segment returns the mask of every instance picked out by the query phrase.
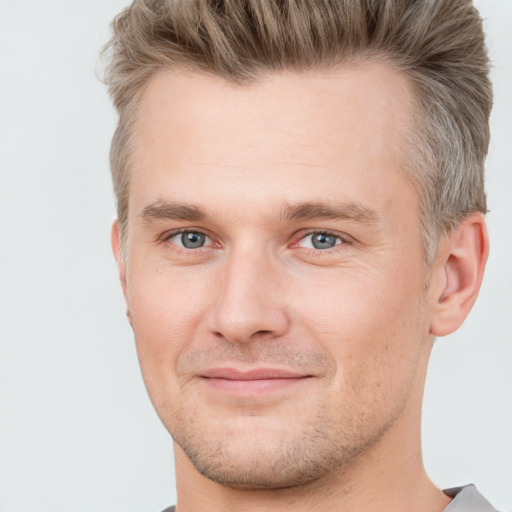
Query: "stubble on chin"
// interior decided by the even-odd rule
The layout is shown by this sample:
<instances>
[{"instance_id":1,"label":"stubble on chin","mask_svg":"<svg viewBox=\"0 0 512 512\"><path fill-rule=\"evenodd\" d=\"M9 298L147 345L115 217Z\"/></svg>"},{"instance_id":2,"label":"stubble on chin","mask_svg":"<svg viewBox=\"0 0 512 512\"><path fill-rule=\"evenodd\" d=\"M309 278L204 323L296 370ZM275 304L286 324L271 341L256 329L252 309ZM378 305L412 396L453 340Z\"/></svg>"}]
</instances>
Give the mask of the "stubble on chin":
<instances>
[{"instance_id":1,"label":"stubble on chin","mask_svg":"<svg viewBox=\"0 0 512 512\"><path fill-rule=\"evenodd\" d=\"M289 403L277 403L274 410L263 410L257 400L241 399L235 403L232 419L224 408L218 417L212 404L201 407L201 401L193 403L185 399L167 418L161 417L174 440L181 448L200 474L217 483L236 489L257 490L279 489L306 485L320 479L333 472L342 472L352 464L360 453L366 450L380 439L390 427L399 413L384 420L373 415L372 403L364 404L355 395L347 396L347 402L332 400L333 384L336 368L334 361L317 354L307 363L303 353L299 356L305 365L323 365L323 375L311 388L305 387L303 396L293 397L296 407L288 409ZM334 404L344 410L334 410ZM269 363L268 356L264 362Z\"/></svg>"},{"instance_id":2,"label":"stubble on chin","mask_svg":"<svg viewBox=\"0 0 512 512\"><path fill-rule=\"evenodd\" d=\"M355 419L355 415L348 415L341 425L329 412L327 404L323 404L308 420L297 425L294 418L290 418L288 429L285 425L281 431L259 429L255 436L241 429L227 427L214 430L201 423L201 416L184 414L177 417L170 432L174 440L181 448L200 474L215 482L232 488L251 490L268 490L302 486L316 481L334 472L342 472L353 464L359 455L378 442L391 426L393 422L378 425L372 418Z\"/></svg>"}]
</instances>

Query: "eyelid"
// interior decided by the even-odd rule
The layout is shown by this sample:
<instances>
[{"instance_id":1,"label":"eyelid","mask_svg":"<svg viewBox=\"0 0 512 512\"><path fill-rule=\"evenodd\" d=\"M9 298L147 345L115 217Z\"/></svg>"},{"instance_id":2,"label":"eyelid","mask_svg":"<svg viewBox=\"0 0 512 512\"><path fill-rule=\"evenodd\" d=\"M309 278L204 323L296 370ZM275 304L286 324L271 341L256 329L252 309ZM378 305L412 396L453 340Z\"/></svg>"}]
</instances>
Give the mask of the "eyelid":
<instances>
[{"instance_id":1,"label":"eyelid","mask_svg":"<svg viewBox=\"0 0 512 512\"><path fill-rule=\"evenodd\" d=\"M159 242L163 243L167 242L170 243L176 247L181 250L191 251L193 249L188 249L172 242L169 241L175 237L186 232L199 233L203 234L211 243L201 247L193 250L195 251L199 251L202 249L207 249L213 247L217 247L221 245L218 242L214 241L214 237L209 233L203 229L192 227L186 227L164 232L158 239Z\"/></svg>"},{"instance_id":2,"label":"eyelid","mask_svg":"<svg viewBox=\"0 0 512 512\"><path fill-rule=\"evenodd\" d=\"M354 239L344 233L327 229L310 229L308 230L302 230L296 233L292 237L292 242L288 247L295 248L300 248L306 250L311 250L315 252L326 252L330 250L334 250L337 247L353 243ZM171 242L170 239L185 232L195 232L204 234L210 241L210 244L194 250L197 251L214 247L221 247L222 244L216 240L214 236L205 229L187 226L187 227L166 231L159 236L157 241L161 243L169 242L170 243L179 249L190 251L192 249L187 249ZM329 249L312 249L298 246L300 241L309 236L319 233L337 237L341 242Z\"/></svg>"},{"instance_id":3,"label":"eyelid","mask_svg":"<svg viewBox=\"0 0 512 512\"><path fill-rule=\"evenodd\" d=\"M349 236L344 233L339 232L327 229L309 229L311 230L301 231L295 234L291 247L294 248L300 248L306 250L310 250L318 253L321 252L326 252L334 250L338 247L353 243L353 239ZM332 248L326 249L318 249L303 247L299 246L299 242L305 239L305 238L315 234L323 234L335 237L342 242L335 244Z\"/></svg>"}]
</instances>

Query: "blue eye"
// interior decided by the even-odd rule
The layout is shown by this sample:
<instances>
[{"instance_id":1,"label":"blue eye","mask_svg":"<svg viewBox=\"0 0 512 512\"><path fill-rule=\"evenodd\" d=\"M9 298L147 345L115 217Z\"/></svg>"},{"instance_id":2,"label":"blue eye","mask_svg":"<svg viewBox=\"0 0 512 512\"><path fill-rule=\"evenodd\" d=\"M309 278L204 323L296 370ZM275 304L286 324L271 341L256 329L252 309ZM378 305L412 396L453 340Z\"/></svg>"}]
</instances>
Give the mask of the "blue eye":
<instances>
[{"instance_id":1,"label":"blue eye","mask_svg":"<svg viewBox=\"0 0 512 512\"><path fill-rule=\"evenodd\" d=\"M330 233L320 232L314 232L316 233L311 233L302 238L299 242L300 247L315 249L320 250L330 249L338 245L341 245L343 241L339 236L334 235Z\"/></svg>"},{"instance_id":2,"label":"blue eye","mask_svg":"<svg viewBox=\"0 0 512 512\"><path fill-rule=\"evenodd\" d=\"M204 247L209 240L210 240L208 236L201 232L195 231L185 231L178 233L169 238L171 242L186 249L198 249Z\"/></svg>"}]
</instances>

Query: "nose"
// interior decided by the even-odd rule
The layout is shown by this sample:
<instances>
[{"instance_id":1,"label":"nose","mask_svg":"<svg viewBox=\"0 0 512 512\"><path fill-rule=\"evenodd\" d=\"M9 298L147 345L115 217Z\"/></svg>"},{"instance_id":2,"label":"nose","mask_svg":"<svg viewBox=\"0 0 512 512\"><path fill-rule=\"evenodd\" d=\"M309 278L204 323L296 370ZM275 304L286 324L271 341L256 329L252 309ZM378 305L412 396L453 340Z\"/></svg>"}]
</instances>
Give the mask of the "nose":
<instances>
[{"instance_id":1,"label":"nose","mask_svg":"<svg viewBox=\"0 0 512 512\"><path fill-rule=\"evenodd\" d=\"M282 273L272 261L271 257L262 251L257 254L252 253L248 250L233 252L219 271L219 287L212 313L211 326L215 335L233 343L246 343L256 339L269 338L277 338L285 334L289 328L289 318L283 294Z\"/></svg>"}]
</instances>

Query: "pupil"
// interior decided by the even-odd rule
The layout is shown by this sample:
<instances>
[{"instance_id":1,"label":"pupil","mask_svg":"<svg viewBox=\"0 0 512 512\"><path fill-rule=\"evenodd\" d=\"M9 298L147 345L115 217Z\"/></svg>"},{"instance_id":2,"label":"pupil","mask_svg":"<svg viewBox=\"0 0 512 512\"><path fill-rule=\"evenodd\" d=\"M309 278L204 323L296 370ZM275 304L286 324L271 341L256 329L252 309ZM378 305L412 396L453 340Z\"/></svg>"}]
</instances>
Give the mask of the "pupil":
<instances>
[{"instance_id":1,"label":"pupil","mask_svg":"<svg viewBox=\"0 0 512 512\"><path fill-rule=\"evenodd\" d=\"M323 233L319 233L312 236L312 242L313 246L317 249L326 249L334 247L336 243L336 238L335 236Z\"/></svg>"},{"instance_id":2,"label":"pupil","mask_svg":"<svg viewBox=\"0 0 512 512\"><path fill-rule=\"evenodd\" d=\"M201 233L197 232L184 232L181 237L182 243L184 247L192 249L195 248L199 248L203 246L205 241L205 235Z\"/></svg>"}]
</instances>

